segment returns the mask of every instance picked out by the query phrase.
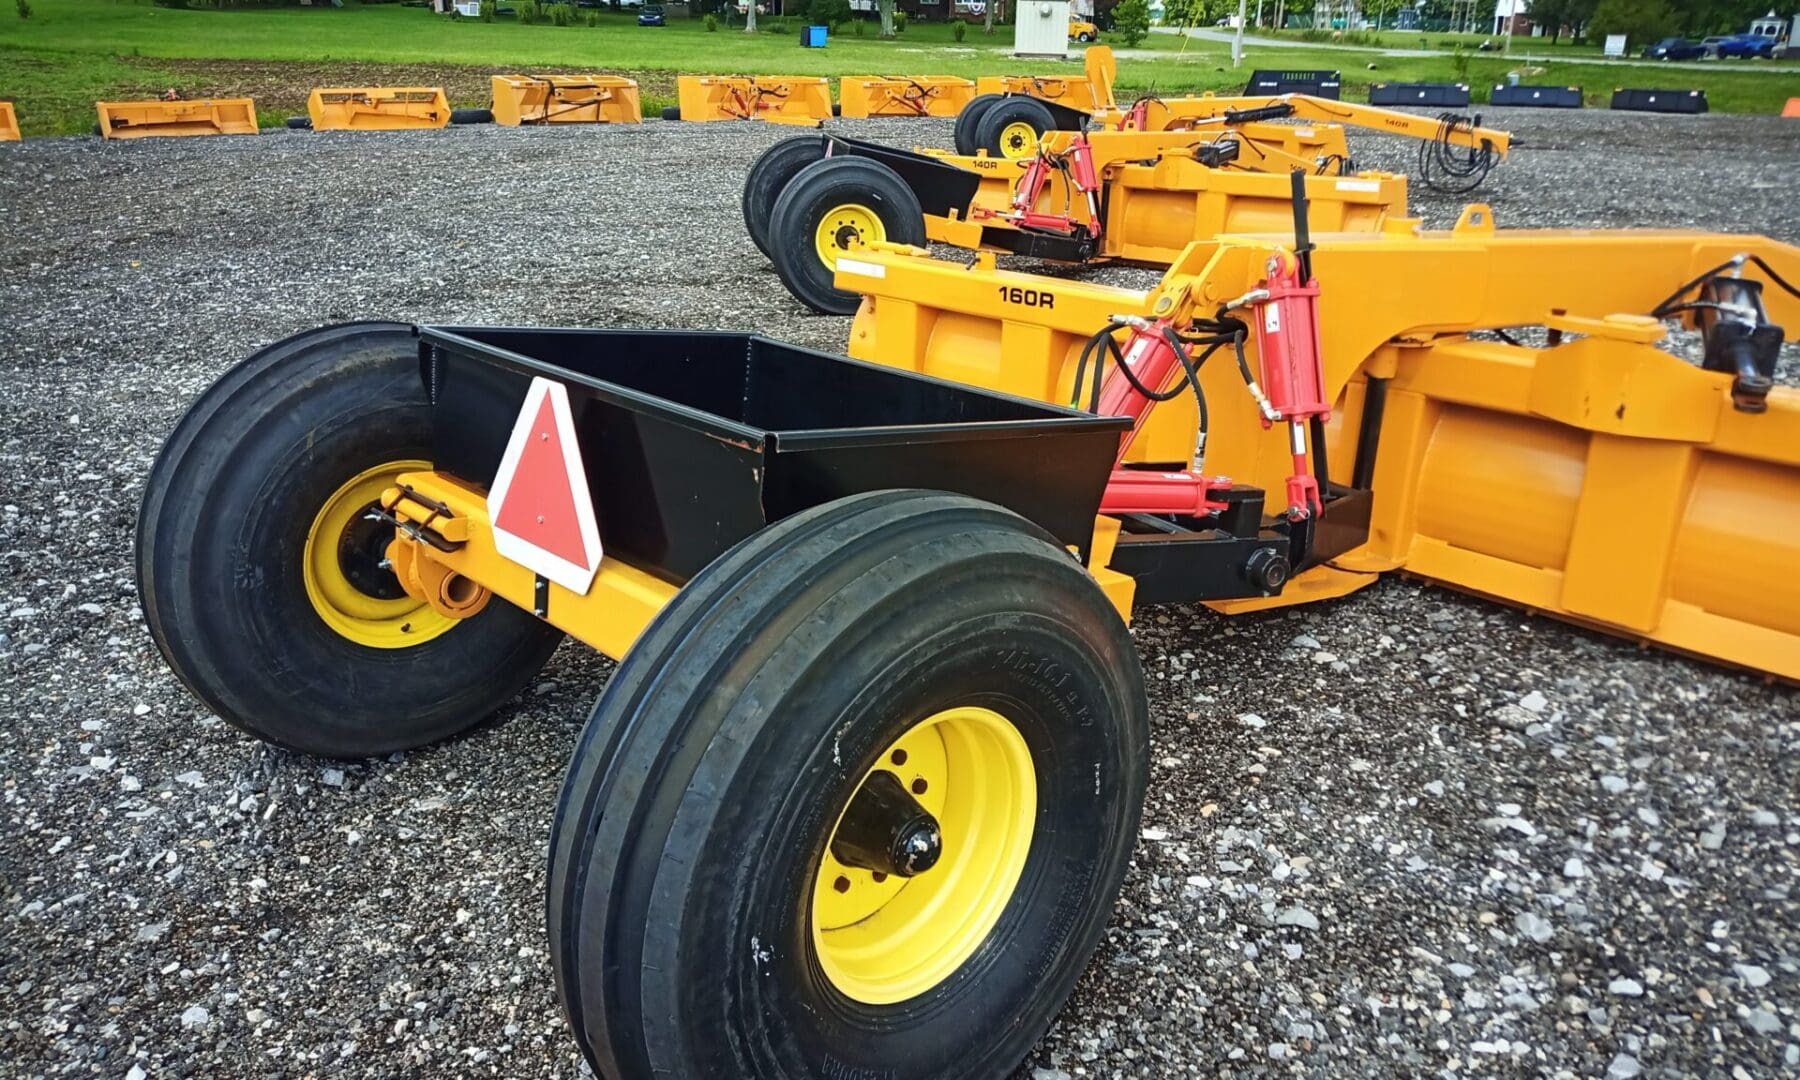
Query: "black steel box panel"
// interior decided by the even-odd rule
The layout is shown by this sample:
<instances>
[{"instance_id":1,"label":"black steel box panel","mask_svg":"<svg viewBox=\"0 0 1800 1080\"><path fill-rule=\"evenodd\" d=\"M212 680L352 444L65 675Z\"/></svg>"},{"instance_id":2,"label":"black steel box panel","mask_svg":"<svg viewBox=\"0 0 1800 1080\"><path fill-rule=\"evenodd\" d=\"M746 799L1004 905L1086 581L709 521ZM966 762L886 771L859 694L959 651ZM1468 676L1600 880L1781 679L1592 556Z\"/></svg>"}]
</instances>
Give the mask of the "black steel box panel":
<instances>
[{"instance_id":1,"label":"black steel box panel","mask_svg":"<svg viewBox=\"0 0 1800 1080\"><path fill-rule=\"evenodd\" d=\"M1583 108L1582 87L1498 84L1494 87L1490 96L1490 104L1497 106L1559 108Z\"/></svg>"},{"instance_id":2,"label":"black steel box panel","mask_svg":"<svg viewBox=\"0 0 1800 1080\"><path fill-rule=\"evenodd\" d=\"M1610 105L1613 110L1685 114L1700 114L1708 112L1708 104L1704 90L1634 89L1621 88L1614 91Z\"/></svg>"},{"instance_id":3,"label":"black steel box panel","mask_svg":"<svg viewBox=\"0 0 1800 1080\"><path fill-rule=\"evenodd\" d=\"M483 488L491 485L532 377L538 374L566 385L602 537L608 553L675 581L684 581L736 542L774 520L847 494L912 486L960 493L1002 504L1041 525L1064 543L1085 545L1127 419L1091 415L737 333L513 328L420 327L422 371L434 405L437 468Z\"/></svg>"},{"instance_id":4,"label":"black steel box panel","mask_svg":"<svg viewBox=\"0 0 1800 1080\"><path fill-rule=\"evenodd\" d=\"M1369 104L1380 106L1426 106L1460 108L1469 106L1471 99L1469 86L1453 83L1380 83L1370 86Z\"/></svg>"},{"instance_id":5,"label":"black steel box panel","mask_svg":"<svg viewBox=\"0 0 1800 1080\"><path fill-rule=\"evenodd\" d=\"M1341 99L1341 74L1335 70L1288 70L1258 69L1253 72L1244 92L1247 96L1272 96L1297 93L1336 100Z\"/></svg>"}]
</instances>

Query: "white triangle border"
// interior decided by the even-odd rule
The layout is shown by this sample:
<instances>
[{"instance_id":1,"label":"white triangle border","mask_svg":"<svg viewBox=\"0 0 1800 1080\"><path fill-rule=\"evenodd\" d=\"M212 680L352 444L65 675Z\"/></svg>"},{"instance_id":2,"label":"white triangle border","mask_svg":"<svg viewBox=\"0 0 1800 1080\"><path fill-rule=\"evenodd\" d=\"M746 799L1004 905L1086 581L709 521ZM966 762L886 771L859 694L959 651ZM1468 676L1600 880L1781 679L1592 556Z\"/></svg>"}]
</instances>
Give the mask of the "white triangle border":
<instances>
[{"instance_id":1,"label":"white triangle border","mask_svg":"<svg viewBox=\"0 0 1800 1080\"><path fill-rule=\"evenodd\" d=\"M566 385L558 381L534 375L523 402L486 503L495 548L500 555L578 595L586 595L599 568L603 553L592 500L574 426ZM542 548L527 539L502 529L498 523L500 510L510 492L535 419L546 397L550 400L552 416L559 435L565 469L584 546L590 554L592 566L581 566Z\"/></svg>"}]
</instances>

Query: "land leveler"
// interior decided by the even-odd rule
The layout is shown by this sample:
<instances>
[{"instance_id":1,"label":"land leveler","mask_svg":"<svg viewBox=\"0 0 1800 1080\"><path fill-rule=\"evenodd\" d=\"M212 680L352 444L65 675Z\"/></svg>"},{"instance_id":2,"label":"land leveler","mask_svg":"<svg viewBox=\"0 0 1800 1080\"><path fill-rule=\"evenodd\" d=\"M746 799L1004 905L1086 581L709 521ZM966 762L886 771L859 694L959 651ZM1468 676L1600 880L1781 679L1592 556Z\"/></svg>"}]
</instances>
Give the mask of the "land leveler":
<instances>
[{"instance_id":1,"label":"land leveler","mask_svg":"<svg viewBox=\"0 0 1800 1080\"><path fill-rule=\"evenodd\" d=\"M276 343L228 372L183 418L152 468L139 521L137 573L148 627L175 671L217 714L266 739L315 754L367 757L419 746L473 727L530 682L566 633L620 660L576 747L551 835L548 914L554 974L577 1042L601 1077L1006 1077L1054 1019L1103 932L1136 836L1149 752L1144 677L1125 626L1134 604L1203 600L1234 610L1341 595L1396 566L1662 644L1800 679L1800 394L1769 386L1800 251L1759 238L1683 233L1499 233L1478 206L1449 234L1308 237L1305 215L1286 233L1196 242L1151 293L1101 289L875 248L837 273L867 297L846 360L742 334L349 324ZM1707 361L1694 367L1654 347L1674 313L1699 329ZM1546 348L1471 339L1472 330L1543 325Z\"/></svg>"},{"instance_id":2,"label":"land leveler","mask_svg":"<svg viewBox=\"0 0 1800 1080\"><path fill-rule=\"evenodd\" d=\"M1142 420L1120 463L1160 499L1123 514L1112 566L1134 580L1140 601L1208 601L1226 612L1343 596L1399 569L1621 635L1795 680L1800 679L1800 541L1800 392L1772 384L1783 328L1800 322L1800 252L1761 237L1663 231L1497 230L1488 207L1470 206L1450 232L1400 231L1321 237L1313 253L1281 236L1227 236L1194 244L1147 294L998 270L986 255L971 267L875 249L839 263L838 284L867 296L851 332L850 355L1037 398L1093 406L1091 367L1133 371L1153 390L1178 341L1232 329L1257 363L1193 360L1200 376ZM1262 596L1222 593L1158 554L1139 557L1131 543L1180 535L1190 544L1239 544L1281 526L1287 520L1293 583ZM1230 493L1242 488L1286 493L1248 532L1227 522ZM1701 364L1687 363L1662 348L1673 315L1700 335ZM1102 509L1126 510L1109 487Z\"/></svg>"},{"instance_id":3,"label":"land leveler","mask_svg":"<svg viewBox=\"0 0 1800 1080\"><path fill-rule=\"evenodd\" d=\"M1286 123L1314 99L1206 99L1208 113L1185 128L1048 132L1028 159L906 150L830 135L797 136L766 150L746 176L742 202L747 230L796 298L822 313L851 314L859 298L832 285L836 259L865 244L933 242L1075 264L1111 259L1166 267L1189 242L1221 234L1279 229L1290 217L1288 173L1306 172L1318 228L1334 231L1409 229L1406 177L1371 171L1353 173L1343 125ZM1506 132L1474 126L1440 125L1390 110L1352 107L1356 123L1422 139L1422 168L1442 186L1447 165L1427 166L1426 159L1451 158L1458 184L1473 188L1511 144ZM1152 104L1142 101L1130 113L1145 124Z\"/></svg>"}]
</instances>

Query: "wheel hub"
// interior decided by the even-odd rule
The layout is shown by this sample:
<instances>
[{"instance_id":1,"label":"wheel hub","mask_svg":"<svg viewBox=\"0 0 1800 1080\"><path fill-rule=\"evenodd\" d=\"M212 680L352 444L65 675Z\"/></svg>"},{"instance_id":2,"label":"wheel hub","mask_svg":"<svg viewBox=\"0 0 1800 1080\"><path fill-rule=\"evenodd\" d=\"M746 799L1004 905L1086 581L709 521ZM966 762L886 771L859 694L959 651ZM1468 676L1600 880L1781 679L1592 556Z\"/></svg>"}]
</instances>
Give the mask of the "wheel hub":
<instances>
[{"instance_id":1,"label":"wheel hub","mask_svg":"<svg viewBox=\"0 0 1800 1080\"><path fill-rule=\"evenodd\" d=\"M398 600L406 595L398 579L387 565L386 550L396 533L392 525L372 517L369 512L377 504L371 503L355 514L345 526L338 540L338 565L346 580L362 594L381 600Z\"/></svg>"},{"instance_id":2,"label":"wheel hub","mask_svg":"<svg viewBox=\"0 0 1800 1080\"><path fill-rule=\"evenodd\" d=\"M302 582L316 615L336 634L360 646L384 649L406 648L434 639L458 623L407 594L386 564L386 547L393 537L393 528L369 517L369 510L403 472L429 470L429 462L405 459L369 468L349 479L325 500L307 531L302 552Z\"/></svg>"},{"instance_id":3,"label":"wheel hub","mask_svg":"<svg viewBox=\"0 0 1800 1080\"><path fill-rule=\"evenodd\" d=\"M909 878L933 868L942 854L942 831L936 819L914 800L898 778L888 770L878 769L867 778L845 811L831 845L832 856L845 865Z\"/></svg>"},{"instance_id":4,"label":"wheel hub","mask_svg":"<svg viewBox=\"0 0 1800 1080\"><path fill-rule=\"evenodd\" d=\"M815 247L822 262L835 270L837 258L844 252L886 239L885 227L880 218L872 208L861 204L842 204L830 210L822 217L815 233Z\"/></svg>"},{"instance_id":5,"label":"wheel hub","mask_svg":"<svg viewBox=\"0 0 1800 1080\"><path fill-rule=\"evenodd\" d=\"M868 1004L889 1004L918 996L953 975L994 928L1018 884L1031 846L1037 808L1036 772L1030 750L1012 721L987 708L961 707L940 711L915 725L882 752L838 814L814 883L810 920L813 942L824 974L841 993Z\"/></svg>"}]
</instances>

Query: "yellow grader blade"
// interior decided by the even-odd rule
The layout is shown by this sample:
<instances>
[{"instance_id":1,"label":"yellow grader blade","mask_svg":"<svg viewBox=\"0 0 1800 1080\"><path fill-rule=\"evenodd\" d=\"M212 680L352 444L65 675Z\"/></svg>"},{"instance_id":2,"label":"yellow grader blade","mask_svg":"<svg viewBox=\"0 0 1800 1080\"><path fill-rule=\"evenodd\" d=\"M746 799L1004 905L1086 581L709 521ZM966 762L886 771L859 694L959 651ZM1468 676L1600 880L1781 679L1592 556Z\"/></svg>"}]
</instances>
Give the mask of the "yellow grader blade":
<instances>
[{"instance_id":1,"label":"yellow grader blade","mask_svg":"<svg viewBox=\"0 0 1800 1080\"><path fill-rule=\"evenodd\" d=\"M1332 484L1371 491L1366 540L1296 577L1278 596L1212 605L1229 613L1342 596L1395 569L1638 640L1800 681L1800 416L1800 390L1776 386L1759 413L1734 407L1732 375L1690 364L1660 348L1667 327L1645 313L1738 254L1758 256L1782 278L1800 282L1800 250L1762 237L1671 231L1579 232L1495 229L1487 208L1476 206L1449 232L1314 235L1326 401L1335 401L1324 443ZM1001 271L984 255L972 267L879 248L839 262L837 284L866 294L849 338L851 356L1049 401L1069 402L1083 342L1115 315L1147 316L1183 304L1208 313L1252 289L1291 237L1234 235L1191 245L1154 291L1140 292ZM1201 370L1210 412L1205 471L1276 491L1293 458L1286 432L1264 427L1232 362L1218 358ZM1154 407L1127 460L1185 465L1194 457L1198 409L1186 394ZM1800 301L1771 286L1764 294L1769 322L1800 329ZM1538 327L1542 348L1473 332ZM1741 274L1759 282L1771 277L1751 262Z\"/></svg>"},{"instance_id":2,"label":"yellow grader blade","mask_svg":"<svg viewBox=\"0 0 1800 1080\"><path fill-rule=\"evenodd\" d=\"M0 101L0 141L19 141L21 137L14 107L11 102Z\"/></svg>"},{"instance_id":3,"label":"yellow grader blade","mask_svg":"<svg viewBox=\"0 0 1800 1080\"><path fill-rule=\"evenodd\" d=\"M848 118L955 116L975 96L975 83L971 80L949 76L846 76L839 79L841 116Z\"/></svg>"},{"instance_id":4,"label":"yellow grader blade","mask_svg":"<svg viewBox=\"0 0 1800 1080\"><path fill-rule=\"evenodd\" d=\"M492 110L495 123L508 126L548 123L638 123L642 120L638 83L630 78L595 74L569 75L529 75L495 75L492 79Z\"/></svg>"},{"instance_id":5,"label":"yellow grader blade","mask_svg":"<svg viewBox=\"0 0 1800 1080\"><path fill-rule=\"evenodd\" d=\"M97 102L100 134L106 139L124 139L158 136L185 136L226 134L253 135L258 132L254 103L250 98L235 99L159 100L116 102Z\"/></svg>"},{"instance_id":6,"label":"yellow grader blade","mask_svg":"<svg viewBox=\"0 0 1800 1080\"><path fill-rule=\"evenodd\" d=\"M813 127L832 115L828 80L819 77L777 76L683 76L678 77L678 104L681 120L702 121L755 119Z\"/></svg>"},{"instance_id":7,"label":"yellow grader blade","mask_svg":"<svg viewBox=\"0 0 1800 1080\"><path fill-rule=\"evenodd\" d=\"M979 77L976 82L976 94L1022 94L1088 113L1096 113L1114 108L1113 88L1117 66L1112 50L1107 46L1092 46L1085 51L1083 76L1053 76L1008 75Z\"/></svg>"},{"instance_id":8,"label":"yellow grader blade","mask_svg":"<svg viewBox=\"0 0 1800 1080\"><path fill-rule=\"evenodd\" d=\"M444 89L436 87L363 87L359 88L314 88L308 98L308 114L314 131L378 131L443 128L449 124L451 110Z\"/></svg>"}]
</instances>

